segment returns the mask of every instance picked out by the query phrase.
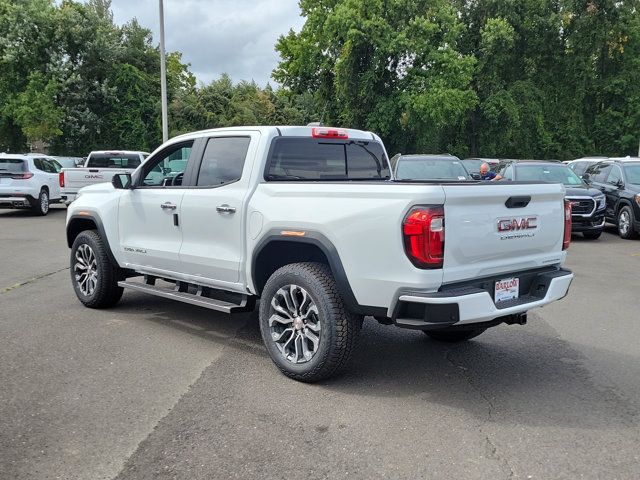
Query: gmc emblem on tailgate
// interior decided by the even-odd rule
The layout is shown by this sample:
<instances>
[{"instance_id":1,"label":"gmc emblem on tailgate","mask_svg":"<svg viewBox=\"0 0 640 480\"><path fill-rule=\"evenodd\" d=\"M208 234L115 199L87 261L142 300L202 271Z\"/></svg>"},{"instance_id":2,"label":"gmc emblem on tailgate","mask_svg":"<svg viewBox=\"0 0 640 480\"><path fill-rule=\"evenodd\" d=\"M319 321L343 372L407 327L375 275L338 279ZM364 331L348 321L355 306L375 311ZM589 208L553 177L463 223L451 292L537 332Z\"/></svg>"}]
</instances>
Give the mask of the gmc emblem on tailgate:
<instances>
[{"instance_id":1,"label":"gmc emblem on tailgate","mask_svg":"<svg viewBox=\"0 0 640 480\"><path fill-rule=\"evenodd\" d=\"M522 218L503 219L498 221L497 227L499 232L504 232L526 230L537 229L537 217L520 217Z\"/></svg>"}]
</instances>

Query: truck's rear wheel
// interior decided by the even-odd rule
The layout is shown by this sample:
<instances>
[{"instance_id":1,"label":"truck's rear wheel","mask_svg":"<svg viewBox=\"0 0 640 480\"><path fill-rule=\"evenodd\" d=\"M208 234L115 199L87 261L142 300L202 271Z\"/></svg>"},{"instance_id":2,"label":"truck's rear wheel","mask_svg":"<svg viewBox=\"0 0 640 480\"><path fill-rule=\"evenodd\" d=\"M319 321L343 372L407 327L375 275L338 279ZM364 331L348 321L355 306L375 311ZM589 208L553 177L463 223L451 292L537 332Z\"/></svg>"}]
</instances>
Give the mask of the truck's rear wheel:
<instances>
[{"instance_id":1,"label":"truck's rear wheel","mask_svg":"<svg viewBox=\"0 0 640 480\"><path fill-rule=\"evenodd\" d=\"M262 337L270 357L279 369L290 378L305 382L315 382L337 374L346 366L355 347L362 323L362 317L350 313L345 307L334 279L328 267L319 263L297 263L284 266L275 272L268 280L261 295L259 319Z\"/></svg>"},{"instance_id":2,"label":"truck's rear wheel","mask_svg":"<svg viewBox=\"0 0 640 480\"><path fill-rule=\"evenodd\" d=\"M106 247L99 234L94 230L88 230L80 233L76 238L71 248L70 268L72 283L78 299L88 308L106 308L117 304L123 293L123 288L118 286L120 268L111 262Z\"/></svg>"},{"instance_id":3,"label":"truck's rear wheel","mask_svg":"<svg viewBox=\"0 0 640 480\"><path fill-rule=\"evenodd\" d=\"M426 335L435 340L448 343L455 343L465 341L476 337L483 333L486 329L484 328L475 328L473 329L452 329L430 330L423 331Z\"/></svg>"}]
</instances>

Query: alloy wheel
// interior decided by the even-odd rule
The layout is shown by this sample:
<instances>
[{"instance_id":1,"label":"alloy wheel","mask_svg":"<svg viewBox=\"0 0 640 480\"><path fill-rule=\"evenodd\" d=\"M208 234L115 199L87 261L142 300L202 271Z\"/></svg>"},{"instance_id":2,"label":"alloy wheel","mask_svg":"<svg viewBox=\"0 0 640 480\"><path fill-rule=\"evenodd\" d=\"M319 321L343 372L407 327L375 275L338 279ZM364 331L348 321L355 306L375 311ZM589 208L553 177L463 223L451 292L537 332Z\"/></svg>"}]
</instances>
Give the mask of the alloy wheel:
<instances>
[{"instance_id":1,"label":"alloy wheel","mask_svg":"<svg viewBox=\"0 0 640 480\"><path fill-rule=\"evenodd\" d=\"M84 243L79 245L76 251L74 268L75 280L82 294L88 296L92 295L96 288L98 279L97 261L93 249L87 244Z\"/></svg>"},{"instance_id":2,"label":"alloy wheel","mask_svg":"<svg viewBox=\"0 0 640 480\"><path fill-rule=\"evenodd\" d=\"M631 226L630 216L626 210L625 210L620 213L620 214L618 222L618 226L620 234L623 236L627 235L628 232Z\"/></svg>"},{"instance_id":3,"label":"alloy wheel","mask_svg":"<svg viewBox=\"0 0 640 480\"><path fill-rule=\"evenodd\" d=\"M269 326L271 338L278 350L285 359L294 364L309 362L317 352L320 341L321 324L317 307L310 295L305 289L297 285L286 285L277 290L271 301L271 315L269 319Z\"/></svg>"},{"instance_id":4,"label":"alloy wheel","mask_svg":"<svg viewBox=\"0 0 640 480\"><path fill-rule=\"evenodd\" d=\"M40 206L41 210L43 213L47 213L49 209L49 200L48 196L46 192L42 192L40 196Z\"/></svg>"}]
</instances>

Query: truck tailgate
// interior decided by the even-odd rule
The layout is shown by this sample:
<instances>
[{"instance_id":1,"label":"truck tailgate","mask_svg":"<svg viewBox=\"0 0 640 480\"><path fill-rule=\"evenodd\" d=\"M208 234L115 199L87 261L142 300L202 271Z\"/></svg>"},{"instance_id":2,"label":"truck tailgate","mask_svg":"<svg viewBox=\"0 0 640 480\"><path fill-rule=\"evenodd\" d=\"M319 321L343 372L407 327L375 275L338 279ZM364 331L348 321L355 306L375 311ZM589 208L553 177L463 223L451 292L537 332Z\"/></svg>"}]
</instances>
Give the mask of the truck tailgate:
<instances>
[{"instance_id":1,"label":"truck tailgate","mask_svg":"<svg viewBox=\"0 0 640 480\"><path fill-rule=\"evenodd\" d=\"M132 170L128 169L106 168L101 169L97 168L71 168L69 169L64 169L65 186L63 190L66 191L76 191L83 187L99 183L110 182L116 173L122 173L131 172Z\"/></svg>"},{"instance_id":2,"label":"truck tailgate","mask_svg":"<svg viewBox=\"0 0 640 480\"><path fill-rule=\"evenodd\" d=\"M496 182L471 185L444 185L445 197L445 246L443 283L453 283L493 275L547 266L560 263L565 257L562 248L564 225L564 187L559 184L529 184Z\"/></svg>"}]
</instances>

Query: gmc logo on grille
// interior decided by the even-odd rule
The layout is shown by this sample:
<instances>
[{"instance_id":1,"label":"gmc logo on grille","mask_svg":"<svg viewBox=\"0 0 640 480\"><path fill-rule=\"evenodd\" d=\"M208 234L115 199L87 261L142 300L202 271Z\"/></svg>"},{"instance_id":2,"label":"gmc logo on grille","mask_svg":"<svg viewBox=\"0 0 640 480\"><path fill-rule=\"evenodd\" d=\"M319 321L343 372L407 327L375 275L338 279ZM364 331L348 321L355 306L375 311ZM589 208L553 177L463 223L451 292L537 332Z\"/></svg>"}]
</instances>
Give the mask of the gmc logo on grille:
<instances>
[{"instance_id":1,"label":"gmc logo on grille","mask_svg":"<svg viewBox=\"0 0 640 480\"><path fill-rule=\"evenodd\" d=\"M504 219L498 221L497 227L499 232L517 231L524 230L528 230L537 228L537 217L520 217L522 218Z\"/></svg>"}]
</instances>

